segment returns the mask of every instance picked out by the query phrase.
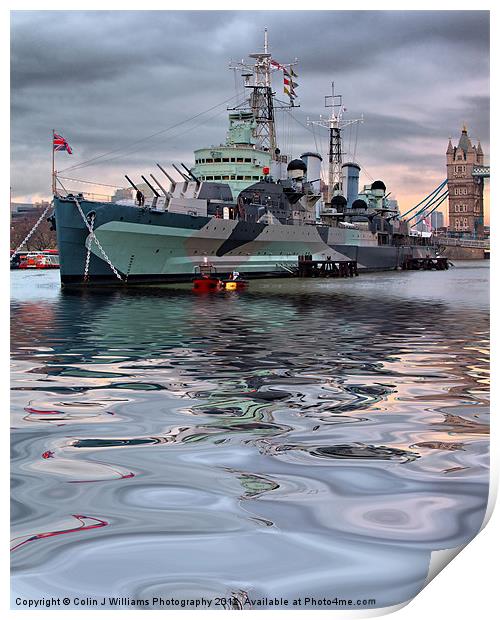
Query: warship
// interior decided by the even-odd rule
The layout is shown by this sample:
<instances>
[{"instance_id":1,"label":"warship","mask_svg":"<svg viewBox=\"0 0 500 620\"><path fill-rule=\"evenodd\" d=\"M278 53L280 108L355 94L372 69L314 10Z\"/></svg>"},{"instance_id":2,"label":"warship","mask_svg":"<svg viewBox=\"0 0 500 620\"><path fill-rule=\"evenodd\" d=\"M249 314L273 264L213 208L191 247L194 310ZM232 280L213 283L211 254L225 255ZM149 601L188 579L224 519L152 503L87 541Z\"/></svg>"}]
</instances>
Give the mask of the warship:
<instances>
[{"instance_id":1,"label":"warship","mask_svg":"<svg viewBox=\"0 0 500 620\"><path fill-rule=\"evenodd\" d=\"M402 267L407 259L430 256L435 250L428 240L416 237L388 195L383 181L375 181L359 190L359 165L353 161L343 162L342 130L348 123L343 117L344 108L332 93L331 115L323 124L329 129L328 175L327 192L321 186L322 155L311 150L294 159L281 153L277 144L275 114L276 108L296 106L295 62L285 65L274 60L270 52L266 30L263 51L250 54L250 61L237 64L244 81L244 101L229 110L229 128L225 144L195 150L194 166L173 165L176 175L157 162L158 176L142 177L144 184L139 185L125 175L137 197L102 201L92 200L84 194L54 190L54 213L52 221L57 233L62 286L79 286L90 282L105 285L190 281L203 264L209 264L223 277L237 270L247 278L278 277L293 274L300 256L310 256L313 260L356 261L358 271L390 270ZM272 86L273 73L282 73L287 102L279 102Z\"/></svg>"}]
</instances>

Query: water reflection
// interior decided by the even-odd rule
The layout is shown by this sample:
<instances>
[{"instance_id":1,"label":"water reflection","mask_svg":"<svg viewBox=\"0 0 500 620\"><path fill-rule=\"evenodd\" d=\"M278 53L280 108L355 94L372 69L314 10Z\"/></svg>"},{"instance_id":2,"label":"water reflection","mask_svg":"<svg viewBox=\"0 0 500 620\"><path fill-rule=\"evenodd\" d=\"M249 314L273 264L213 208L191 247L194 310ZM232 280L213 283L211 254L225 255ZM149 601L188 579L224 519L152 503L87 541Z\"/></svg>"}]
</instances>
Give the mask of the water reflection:
<instances>
[{"instance_id":1,"label":"water reflection","mask_svg":"<svg viewBox=\"0 0 500 620\"><path fill-rule=\"evenodd\" d=\"M16 273L12 309L13 395L13 581L15 592L54 596L89 595L147 597L166 590L180 598L203 593L237 598L325 596L376 598L378 606L398 603L416 594L425 579L431 550L453 547L472 539L482 520L488 495L488 270L485 264L467 265L445 273L383 274L361 277L352 282L286 281L253 283L247 292L198 297L183 289L149 289L107 292L59 293L52 274L41 274L38 288L31 274L25 286Z\"/></svg>"}]
</instances>

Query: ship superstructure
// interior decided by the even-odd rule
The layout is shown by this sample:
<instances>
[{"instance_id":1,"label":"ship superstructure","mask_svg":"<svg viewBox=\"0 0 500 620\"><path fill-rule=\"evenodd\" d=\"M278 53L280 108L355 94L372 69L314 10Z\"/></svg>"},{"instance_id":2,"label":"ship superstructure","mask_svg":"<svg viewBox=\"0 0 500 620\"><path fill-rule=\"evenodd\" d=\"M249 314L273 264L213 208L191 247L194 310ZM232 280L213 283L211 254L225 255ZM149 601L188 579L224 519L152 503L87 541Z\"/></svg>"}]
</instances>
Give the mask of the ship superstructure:
<instances>
[{"instance_id":1,"label":"ship superstructure","mask_svg":"<svg viewBox=\"0 0 500 620\"><path fill-rule=\"evenodd\" d=\"M278 72L283 72L286 88L288 80L286 76L296 75L293 68L298 62L283 64L273 59L270 50L267 28L264 33L264 42L263 51L249 54L250 62L231 63L230 68L240 73L244 81L244 99L229 110L229 127L225 143L195 150L195 164L191 172L202 181L214 181L228 183L235 199L241 191L250 185L264 178L263 170L268 167L274 179L286 177L287 155L282 154L278 146L276 133L275 114L277 109L296 107L295 96L291 96L290 90L286 89L288 96L288 102L276 99L276 94L272 86L272 74Z\"/></svg>"},{"instance_id":2,"label":"ship superstructure","mask_svg":"<svg viewBox=\"0 0 500 620\"><path fill-rule=\"evenodd\" d=\"M192 171L195 176L202 181L226 182L234 195L236 198L240 191L252 184L263 179L263 168L271 166L271 153L258 145L255 133L257 125L252 111L232 111L229 116L229 127L227 139L224 144L199 149L195 150L195 164Z\"/></svg>"}]
</instances>

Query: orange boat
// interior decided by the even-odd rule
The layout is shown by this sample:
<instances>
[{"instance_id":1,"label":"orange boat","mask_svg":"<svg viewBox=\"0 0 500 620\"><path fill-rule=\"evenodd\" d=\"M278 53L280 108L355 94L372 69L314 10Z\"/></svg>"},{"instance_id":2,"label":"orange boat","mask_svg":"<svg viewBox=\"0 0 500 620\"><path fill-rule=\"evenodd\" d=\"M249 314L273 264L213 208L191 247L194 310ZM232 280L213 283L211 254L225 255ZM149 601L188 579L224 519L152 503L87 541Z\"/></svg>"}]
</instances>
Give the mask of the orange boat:
<instances>
[{"instance_id":1,"label":"orange boat","mask_svg":"<svg viewBox=\"0 0 500 620\"><path fill-rule=\"evenodd\" d=\"M56 250L45 250L38 252L29 252L21 256L19 262L19 269L59 269L59 256Z\"/></svg>"}]
</instances>

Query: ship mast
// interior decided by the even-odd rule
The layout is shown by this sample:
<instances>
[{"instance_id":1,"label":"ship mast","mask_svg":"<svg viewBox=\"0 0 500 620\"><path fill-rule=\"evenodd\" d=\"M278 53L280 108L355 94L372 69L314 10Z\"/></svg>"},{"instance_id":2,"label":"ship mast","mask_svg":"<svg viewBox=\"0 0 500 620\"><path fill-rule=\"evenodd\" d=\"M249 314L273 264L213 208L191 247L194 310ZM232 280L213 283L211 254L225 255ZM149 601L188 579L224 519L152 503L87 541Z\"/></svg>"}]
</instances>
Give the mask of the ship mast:
<instances>
[{"instance_id":1,"label":"ship mast","mask_svg":"<svg viewBox=\"0 0 500 620\"><path fill-rule=\"evenodd\" d=\"M277 151L277 141L276 137L274 93L272 89L271 72L277 66L282 69L291 67L294 63L287 65L281 65L272 60L272 56L269 50L268 29L264 29L264 51L248 54L254 60L254 64L250 64L243 61L230 65L231 69L240 70L244 79L244 87L250 90L249 105L255 120L256 125L253 134L261 148L270 152L272 159L279 159L279 150ZM280 103L279 108L294 106ZM241 109L240 105L231 109Z\"/></svg>"},{"instance_id":2,"label":"ship mast","mask_svg":"<svg viewBox=\"0 0 500 620\"><path fill-rule=\"evenodd\" d=\"M271 55L269 51L267 27L264 33L264 53L259 52L248 55L255 60L253 75L253 85L251 86L250 105L256 121L257 125L255 132L255 136L263 148L268 149L273 156L276 149L276 134L273 101L273 95L271 87L270 65Z\"/></svg>"},{"instance_id":3,"label":"ship mast","mask_svg":"<svg viewBox=\"0 0 500 620\"><path fill-rule=\"evenodd\" d=\"M343 104L342 95L335 95L334 82L332 82L332 94L325 97L325 107L331 108L331 113L328 119L323 119L320 115L320 119L316 121L308 121L308 123L328 128L329 130L329 148L328 159L329 163L328 172L328 184L327 203L331 203L333 196L337 194L342 194L342 155L343 157L341 132L345 127L359 122L363 122L363 116L359 119L343 120L343 114L345 111Z\"/></svg>"}]
</instances>

